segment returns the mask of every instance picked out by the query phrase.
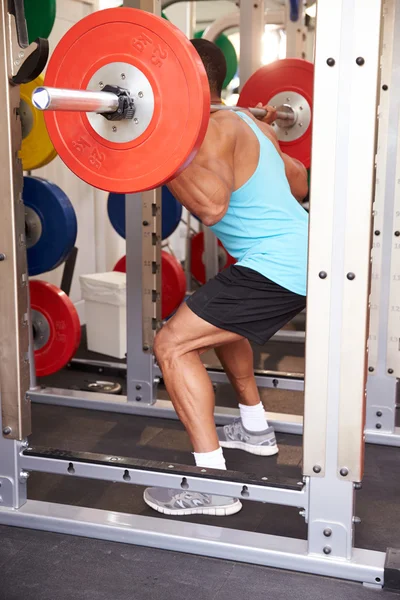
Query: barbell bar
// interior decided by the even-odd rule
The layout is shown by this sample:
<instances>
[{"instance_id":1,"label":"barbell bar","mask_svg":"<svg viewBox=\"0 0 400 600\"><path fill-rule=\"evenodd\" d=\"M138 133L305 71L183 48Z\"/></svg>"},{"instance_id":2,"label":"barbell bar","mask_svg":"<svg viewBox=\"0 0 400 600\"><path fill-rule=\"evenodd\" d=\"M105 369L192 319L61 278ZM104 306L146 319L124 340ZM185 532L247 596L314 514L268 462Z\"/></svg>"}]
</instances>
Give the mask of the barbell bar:
<instances>
[{"instance_id":1,"label":"barbell bar","mask_svg":"<svg viewBox=\"0 0 400 600\"><path fill-rule=\"evenodd\" d=\"M71 27L55 48L48 65L44 85L34 93L33 103L43 112L49 135L60 157L71 171L94 187L117 193L134 193L158 187L174 178L190 164L200 147L206 134L211 110L233 110L222 105L211 105L210 90L206 72L197 51L184 34L169 22L145 11L124 7L94 12ZM291 143L287 151L290 155L309 129L311 110L309 90L302 103L302 88L297 79L296 94L291 94L290 79L286 73L282 94L268 93L268 98L257 89L257 100L238 102L239 106L249 107L256 116L265 116L265 111L256 107L258 103L276 105L279 111L275 129L279 134L283 132ZM281 61L280 69L285 72L285 61ZM308 112L308 121L302 117ZM300 111L307 106L300 118ZM281 84L276 91L281 92Z\"/></svg>"},{"instance_id":2,"label":"barbell bar","mask_svg":"<svg viewBox=\"0 0 400 600\"><path fill-rule=\"evenodd\" d=\"M117 94L111 92L103 91L98 92L85 90L81 90L61 89L41 86L35 89L32 94L32 101L34 106L41 111L62 111L93 112L99 114L109 114L114 113L118 110L119 104L119 99ZM226 105L218 104L211 104L210 109L211 113L223 110L231 110L236 111L247 110L253 114L256 118L262 118L267 115L267 111L262 108L243 108L236 106L231 107ZM281 111L279 106L276 113L277 120L287 121L293 123L296 119L296 115L293 109L288 105L283 105ZM139 90L138 95L143 94Z\"/></svg>"}]
</instances>

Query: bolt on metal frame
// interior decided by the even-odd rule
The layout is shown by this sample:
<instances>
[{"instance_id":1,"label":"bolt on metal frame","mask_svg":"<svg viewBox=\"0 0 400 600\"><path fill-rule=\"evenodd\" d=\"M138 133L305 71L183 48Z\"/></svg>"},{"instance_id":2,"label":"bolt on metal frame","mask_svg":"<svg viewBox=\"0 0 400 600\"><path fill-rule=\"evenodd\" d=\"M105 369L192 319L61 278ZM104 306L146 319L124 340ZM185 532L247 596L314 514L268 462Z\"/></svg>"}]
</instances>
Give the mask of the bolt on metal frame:
<instances>
[{"instance_id":1,"label":"bolt on metal frame","mask_svg":"<svg viewBox=\"0 0 400 600\"><path fill-rule=\"evenodd\" d=\"M21 410L20 372L11 368L7 385L1 384L0 484L1 488L0 523L161 548L347 579L378 587L383 586L385 553L354 548L354 494L363 473L363 435L366 376L366 356L372 197L374 174L375 137L381 6L381 0L319 0L316 46L316 71L312 182L313 202L310 221L308 322L305 400L304 481L270 481L244 473L224 472L110 456L28 447L25 437L30 431L30 421ZM308 524L308 541L218 527L202 525L36 501L26 500L27 477L33 471L166 487L177 487L224 495L230 493L251 501L255 500L299 507ZM0 87L4 105L1 151L4 181L8 182L10 195L2 195L0 228L1 252L6 258L0 265L5 288L10 294L0 293L0 315L8 315L2 321L1 357L15 367L13 349L19 344L24 320L13 318L17 305L27 310L27 290L20 283L27 263L15 260L16 240L24 246L23 219L15 220L14 194L20 191L22 171L17 152L21 141L16 114L18 95L8 82L9 28L6 0L1 0L0 29L1 34ZM125 4L160 12L160 0L130 0ZM128 198L128 206L136 205L138 199ZM6 431L8 422L13 422L12 432ZM156 318L157 310L153 305L151 318ZM28 352L27 334L23 351Z\"/></svg>"}]
</instances>

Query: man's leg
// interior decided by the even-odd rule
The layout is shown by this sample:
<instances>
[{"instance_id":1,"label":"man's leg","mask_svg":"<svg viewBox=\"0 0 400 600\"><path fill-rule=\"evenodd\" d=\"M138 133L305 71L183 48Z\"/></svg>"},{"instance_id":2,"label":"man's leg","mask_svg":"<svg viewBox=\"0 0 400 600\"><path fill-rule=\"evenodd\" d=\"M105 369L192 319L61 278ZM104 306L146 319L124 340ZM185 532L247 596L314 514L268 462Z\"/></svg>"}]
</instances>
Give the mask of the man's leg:
<instances>
[{"instance_id":1,"label":"man's leg","mask_svg":"<svg viewBox=\"0 0 400 600\"><path fill-rule=\"evenodd\" d=\"M200 359L201 352L208 348L240 340L241 335L220 329L200 318L184 304L156 336L154 347L154 352L163 375L163 379L172 402L177 413L188 433L195 451L196 465L206 468L226 469L225 463L214 421L214 392L209 376ZM153 509L168 515L181 515L202 514L224 516L234 514L241 510L242 505L238 499L162 488L145 489L144 500Z\"/></svg>"},{"instance_id":2,"label":"man's leg","mask_svg":"<svg viewBox=\"0 0 400 600\"><path fill-rule=\"evenodd\" d=\"M201 352L209 348L243 340L240 335L218 328L199 317L184 304L156 336L154 347L154 352L163 375L163 379L172 402L177 413L188 433L194 449L195 453L203 453L216 450L219 446L214 420L214 391L208 374L200 358Z\"/></svg>"},{"instance_id":3,"label":"man's leg","mask_svg":"<svg viewBox=\"0 0 400 600\"><path fill-rule=\"evenodd\" d=\"M253 352L249 340L243 339L226 344L214 349L237 395L239 401L240 419L217 430L221 447L241 449L256 455L271 456L278 452L274 430L268 424L255 380Z\"/></svg>"},{"instance_id":4,"label":"man's leg","mask_svg":"<svg viewBox=\"0 0 400 600\"><path fill-rule=\"evenodd\" d=\"M251 406L260 404L260 398L254 374L254 360L252 347L247 339L243 338L242 339L226 344L215 349L218 358L228 377L230 382L234 389L241 404Z\"/></svg>"}]
</instances>

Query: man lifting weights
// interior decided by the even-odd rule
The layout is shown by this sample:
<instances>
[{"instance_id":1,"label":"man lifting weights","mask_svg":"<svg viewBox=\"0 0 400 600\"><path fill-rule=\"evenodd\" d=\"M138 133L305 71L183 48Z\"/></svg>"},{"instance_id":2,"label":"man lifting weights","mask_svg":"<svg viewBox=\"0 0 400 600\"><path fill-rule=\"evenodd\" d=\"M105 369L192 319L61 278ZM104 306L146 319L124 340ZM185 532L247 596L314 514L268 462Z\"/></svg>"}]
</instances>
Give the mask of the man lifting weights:
<instances>
[{"instance_id":1,"label":"man lifting weights","mask_svg":"<svg viewBox=\"0 0 400 600\"><path fill-rule=\"evenodd\" d=\"M188 433L193 446L196 465L203 468L226 469L222 448L237 448L259 456L271 456L278 452L274 431L267 422L254 377L252 349L249 340L262 345L297 314L305 308L308 230L308 215L299 203L308 193L307 172L301 163L281 152L274 130L269 124L274 120L274 110L268 106L268 112L264 122L258 121L248 112L221 111L212 113L204 141L192 164L167 185L176 198L192 213L213 230L226 249L238 262L222 271L193 294L156 336L154 350L168 392L177 413ZM178 490L151 488L145 491L144 501L154 509L168 515L204 514L221 516L234 514L241 509L241 502L237 499ZM214 421L214 397L213 386L201 360L201 354L210 348L214 349L239 399L240 418L225 427L216 428ZM203 39L191 40L204 64L210 86L212 103L221 103L222 86L226 73L226 63L223 53L215 44Z\"/></svg>"}]
</instances>

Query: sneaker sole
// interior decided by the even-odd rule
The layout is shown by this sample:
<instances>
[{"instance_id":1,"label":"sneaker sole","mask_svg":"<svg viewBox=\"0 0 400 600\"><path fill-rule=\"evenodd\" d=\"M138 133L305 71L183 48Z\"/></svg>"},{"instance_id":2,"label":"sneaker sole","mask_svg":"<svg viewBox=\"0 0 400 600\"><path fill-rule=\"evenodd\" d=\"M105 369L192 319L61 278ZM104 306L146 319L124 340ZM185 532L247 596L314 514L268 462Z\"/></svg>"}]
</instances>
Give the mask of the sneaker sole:
<instances>
[{"instance_id":1,"label":"sneaker sole","mask_svg":"<svg viewBox=\"0 0 400 600\"><path fill-rule=\"evenodd\" d=\"M239 449L255 455L262 456L272 456L278 453L279 449L277 445L271 446L257 446L243 442L237 441L220 441L220 446L224 448Z\"/></svg>"},{"instance_id":2,"label":"sneaker sole","mask_svg":"<svg viewBox=\"0 0 400 600\"><path fill-rule=\"evenodd\" d=\"M176 515L177 516L203 515L214 516L229 516L238 513L242 508L242 503L238 500L234 503L230 505L215 507L189 509L173 510L160 506L144 497L145 503L154 510L160 513L170 516Z\"/></svg>"}]
</instances>

